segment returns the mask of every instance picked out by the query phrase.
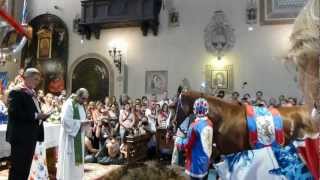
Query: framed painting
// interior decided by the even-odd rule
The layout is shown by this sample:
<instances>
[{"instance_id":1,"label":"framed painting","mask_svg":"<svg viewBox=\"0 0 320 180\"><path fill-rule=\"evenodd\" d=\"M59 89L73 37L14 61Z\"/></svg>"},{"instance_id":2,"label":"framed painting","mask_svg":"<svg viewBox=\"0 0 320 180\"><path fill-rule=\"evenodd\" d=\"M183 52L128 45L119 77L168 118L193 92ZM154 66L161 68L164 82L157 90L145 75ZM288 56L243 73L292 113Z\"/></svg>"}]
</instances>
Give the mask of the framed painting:
<instances>
[{"instance_id":1,"label":"framed painting","mask_svg":"<svg viewBox=\"0 0 320 180\"><path fill-rule=\"evenodd\" d=\"M229 92L233 91L233 66L231 65L229 65L221 67L215 67L211 65L207 65L206 68L205 73L206 79L206 83L209 89L214 90L223 90Z\"/></svg>"},{"instance_id":2,"label":"framed painting","mask_svg":"<svg viewBox=\"0 0 320 180\"><path fill-rule=\"evenodd\" d=\"M46 29L42 29L37 33L38 39L37 56L38 59L49 59L51 58L52 42L52 32Z\"/></svg>"},{"instance_id":3,"label":"framed painting","mask_svg":"<svg viewBox=\"0 0 320 180\"><path fill-rule=\"evenodd\" d=\"M287 24L293 23L295 19L298 15L302 8L304 7L308 0L259 0L260 8L260 24L263 25Z\"/></svg>"},{"instance_id":4,"label":"framed painting","mask_svg":"<svg viewBox=\"0 0 320 180\"><path fill-rule=\"evenodd\" d=\"M145 88L145 93L148 94L160 94L167 90L168 82L168 71L146 71Z\"/></svg>"}]
</instances>

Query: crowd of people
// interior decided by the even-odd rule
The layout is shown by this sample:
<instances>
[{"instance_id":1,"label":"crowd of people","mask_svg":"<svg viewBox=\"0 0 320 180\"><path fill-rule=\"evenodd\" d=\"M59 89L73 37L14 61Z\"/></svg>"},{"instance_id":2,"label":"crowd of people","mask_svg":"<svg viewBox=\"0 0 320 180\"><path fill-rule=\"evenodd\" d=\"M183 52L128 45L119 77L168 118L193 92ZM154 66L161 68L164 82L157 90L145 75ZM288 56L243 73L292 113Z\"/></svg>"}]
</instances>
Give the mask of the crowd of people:
<instances>
[{"instance_id":1,"label":"crowd of people","mask_svg":"<svg viewBox=\"0 0 320 180\"><path fill-rule=\"evenodd\" d=\"M169 98L168 92L164 91L158 98L156 94L152 94L150 97L144 96L135 99L131 98L127 95L121 95L119 99L114 96L105 97L103 101L90 101L90 98L83 101L83 109L85 113L85 118L90 124L85 131L84 142L84 162L105 164L122 164L128 157L128 147L126 141L127 136L136 136L149 134L150 138L146 145L148 149L148 158L154 158L157 152L157 143L156 133L158 129L164 129L171 134L166 141L173 143L172 135L176 133L177 128L175 123L172 118L177 98L176 96ZM38 112L44 112L43 117L36 115L39 120L43 119L50 123L60 123L65 113L62 111L68 99L67 94L65 90L58 95L50 93L45 94L43 90L39 90L36 92L30 92L26 91L31 94L32 98L36 98L39 103L39 107ZM240 97L240 93L236 92L231 93L230 97L226 97L225 91L221 90L214 96L236 104L249 104L257 106L273 107L286 106L294 106L298 104L297 99L292 97L286 98L283 94L277 99L271 97L268 101L264 99L262 91L257 91L254 99L247 93ZM7 104L7 97L11 91L19 87L24 89L25 80L23 76L24 72L22 70L4 93L0 97L0 117L2 123L6 123L8 117ZM161 157L165 157L171 160L172 149L160 149L159 150ZM189 127L186 127L184 134L187 133Z\"/></svg>"}]
</instances>

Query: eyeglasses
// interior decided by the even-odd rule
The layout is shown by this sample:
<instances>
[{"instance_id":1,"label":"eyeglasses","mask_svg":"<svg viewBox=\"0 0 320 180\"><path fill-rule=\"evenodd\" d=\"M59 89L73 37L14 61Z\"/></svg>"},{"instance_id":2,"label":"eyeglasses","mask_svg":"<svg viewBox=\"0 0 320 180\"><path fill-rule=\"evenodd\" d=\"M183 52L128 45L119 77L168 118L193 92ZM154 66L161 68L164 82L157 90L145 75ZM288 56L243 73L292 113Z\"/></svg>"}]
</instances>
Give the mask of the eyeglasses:
<instances>
[{"instance_id":1,"label":"eyeglasses","mask_svg":"<svg viewBox=\"0 0 320 180\"><path fill-rule=\"evenodd\" d=\"M84 101L89 99L87 98L89 97L81 97L80 99Z\"/></svg>"}]
</instances>

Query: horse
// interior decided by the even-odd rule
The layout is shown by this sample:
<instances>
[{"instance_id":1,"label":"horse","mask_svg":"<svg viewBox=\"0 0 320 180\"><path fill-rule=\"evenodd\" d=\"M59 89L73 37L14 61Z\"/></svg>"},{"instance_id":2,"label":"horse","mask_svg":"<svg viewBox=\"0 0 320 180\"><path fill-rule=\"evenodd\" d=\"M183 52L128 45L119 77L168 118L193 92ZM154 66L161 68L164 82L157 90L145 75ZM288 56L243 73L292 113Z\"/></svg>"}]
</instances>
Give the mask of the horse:
<instances>
[{"instance_id":1,"label":"horse","mask_svg":"<svg viewBox=\"0 0 320 180\"><path fill-rule=\"evenodd\" d=\"M246 106L243 104L236 104L228 102L216 97L199 92L193 91L186 92L182 92L177 100L176 109L174 120L178 126L186 117L192 113L193 104L196 99L202 97L208 101L209 105L209 109L208 118L212 121L213 127L213 140L217 150L218 150L218 154L230 154L252 149L249 142L249 133L247 128L246 115ZM313 135L318 133L316 125L312 120L308 108L304 106L296 106L292 107L282 107L276 108L279 112L283 120L283 127L285 134L285 146L294 140L302 138L306 135Z\"/></svg>"}]
</instances>

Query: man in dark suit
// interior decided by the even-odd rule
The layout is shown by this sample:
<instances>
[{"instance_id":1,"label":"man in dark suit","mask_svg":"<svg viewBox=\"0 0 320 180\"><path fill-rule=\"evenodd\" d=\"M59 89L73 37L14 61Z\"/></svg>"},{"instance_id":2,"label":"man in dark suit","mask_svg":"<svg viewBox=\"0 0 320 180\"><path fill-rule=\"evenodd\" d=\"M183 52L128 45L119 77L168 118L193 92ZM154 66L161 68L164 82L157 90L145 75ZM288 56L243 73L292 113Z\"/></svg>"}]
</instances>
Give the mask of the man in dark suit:
<instances>
[{"instance_id":1,"label":"man in dark suit","mask_svg":"<svg viewBox=\"0 0 320 180\"><path fill-rule=\"evenodd\" d=\"M27 180L29 173L36 144L37 141L44 141L44 130L43 126L42 121L46 119L49 115L41 112L40 105L37 99L36 94L34 89L37 87L41 80L41 76L39 71L34 68L29 68L24 72L23 79L24 77L24 82L18 86L9 93L8 102L8 114L9 118L6 135L6 139L11 145L11 167L9 173L9 180Z\"/></svg>"}]
</instances>

